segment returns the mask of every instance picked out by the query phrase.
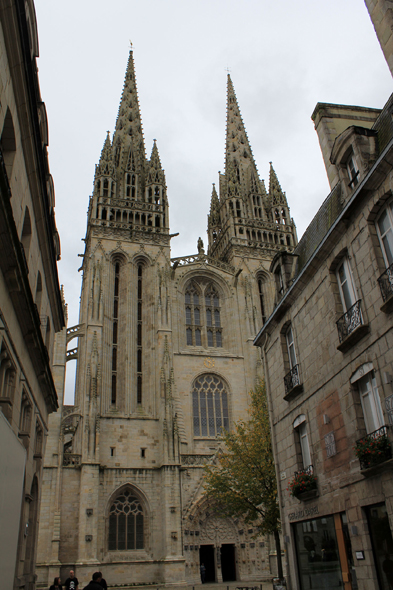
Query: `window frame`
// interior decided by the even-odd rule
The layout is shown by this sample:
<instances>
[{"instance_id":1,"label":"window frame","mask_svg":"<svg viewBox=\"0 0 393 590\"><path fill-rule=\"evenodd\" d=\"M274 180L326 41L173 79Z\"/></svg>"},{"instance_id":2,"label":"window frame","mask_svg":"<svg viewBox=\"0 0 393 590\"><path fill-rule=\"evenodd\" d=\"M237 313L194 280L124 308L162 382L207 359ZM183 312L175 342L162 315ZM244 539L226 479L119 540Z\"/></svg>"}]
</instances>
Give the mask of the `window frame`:
<instances>
[{"instance_id":1,"label":"window frame","mask_svg":"<svg viewBox=\"0 0 393 590\"><path fill-rule=\"evenodd\" d=\"M192 419L193 437L197 439L203 438L216 439L221 435L222 430L229 430L230 420L230 414L229 403L230 401L229 388L225 380L219 374L206 372L201 374L194 379L192 387ZM218 404L220 409L220 415L217 414ZM211 401L209 398L209 391L211 394ZM202 423L205 416L205 425ZM214 390L212 387L212 381L214 384ZM206 432L202 431L205 426ZM202 399L203 393L205 398ZM217 397L219 402L217 405Z\"/></svg>"},{"instance_id":2,"label":"window frame","mask_svg":"<svg viewBox=\"0 0 393 590\"><path fill-rule=\"evenodd\" d=\"M289 367L291 371L298 364L296 352L292 327L292 324L290 324L287 329L285 333L285 337L287 348ZM294 360L296 362L293 362L292 356L293 354ZM290 335L291 339L290 341L289 337Z\"/></svg>"},{"instance_id":3,"label":"window frame","mask_svg":"<svg viewBox=\"0 0 393 590\"><path fill-rule=\"evenodd\" d=\"M390 199L384 206L378 215L375 221L375 225L380 246L385 264L385 268L389 268L393 264L393 199ZM383 241L385 237L389 232L389 229L392 237L391 242L391 257L392 259L389 263L389 258L387 254L385 246ZM390 226L386 232L382 235L379 223L385 212L387 215Z\"/></svg>"},{"instance_id":4,"label":"window frame","mask_svg":"<svg viewBox=\"0 0 393 590\"><path fill-rule=\"evenodd\" d=\"M349 262L348 256L344 256L339 262L336 269L335 274L339 290L342 307L346 314L350 308L358 301L358 297L356 289L354 282L351 268ZM352 304L348 307L346 302L343 288L344 280L342 283L339 272L342 267L345 271L345 280L348 286L348 294Z\"/></svg>"},{"instance_id":5,"label":"window frame","mask_svg":"<svg viewBox=\"0 0 393 590\"><path fill-rule=\"evenodd\" d=\"M223 349L223 332L222 295L216 284L210 281L205 285L201 284L196 280L187 281L183 296L185 337L185 343L186 347L194 347L212 350ZM195 296L199 298L195 302ZM210 303L206 300L210 298Z\"/></svg>"},{"instance_id":6,"label":"window frame","mask_svg":"<svg viewBox=\"0 0 393 590\"><path fill-rule=\"evenodd\" d=\"M357 381L357 387L360 399L366 431L369 434L378 430L385 425L381 401L378 389L374 369L364 375L359 379ZM369 398L369 406L367 408L364 400L367 395ZM366 384L368 385L368 389L362 392L361 385Z\"/></svg>"},{"instance_id":7,"label":"window frame","mask_svg":"<svg viewBox=\"0 0 393 590\"><path fill-rule=\"evenodd\" d=\"M349 179L350 180L349 185L350 187L355 188L359 184L359 180L360 170L355 156L353 152L352 152L347 159L346 164L345 164Z\"/></svg>"},{"instance_id":8,"label":"window frame","mask_svg":"<svg viewBox=\"0 0 393 590\"><path fill-rule=\"evenodd\" d=\"M299 456L301 457L302 467L303 470L307 470L312 466L312 462L311 449L309 437L307 430L307 420L305 415L301 414L294 420L293 425L294 432L295 436L296 446L300 451ZM307 459L309 462L307 465Z\"/></svg>"},{"instance_id":9,"label":"window frame","mask_svg":"<svg viewBox=\"0 0 393 590\"><path fill-rule=\"evenodd\" d=\"M107 521L107 551L111 553L145 551L147 546L148 518L146 504L137 492L131 486L127 485L117 490L112 496L108 504ZM142 547L137 547L137 533L136 518L134 518L134 532L135 548L127 548L128 524L128 517L132 514L131 512L125 513L126 517L125 538L126 547L118 549L119 540L118 537L118 518L116 525L116 548L111 547L111 516L113 507L118 498L128 493L133 499L133 504L135 500L139 505L142 516Z\"/></svg>"}]
</instances>

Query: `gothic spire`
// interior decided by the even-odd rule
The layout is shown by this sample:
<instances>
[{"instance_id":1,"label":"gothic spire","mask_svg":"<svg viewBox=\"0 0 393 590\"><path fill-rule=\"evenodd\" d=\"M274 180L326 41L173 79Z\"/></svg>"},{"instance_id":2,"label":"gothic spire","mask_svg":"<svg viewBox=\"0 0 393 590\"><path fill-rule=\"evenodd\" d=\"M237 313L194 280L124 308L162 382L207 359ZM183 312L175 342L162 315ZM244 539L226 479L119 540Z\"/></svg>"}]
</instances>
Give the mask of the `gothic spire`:
<instances>
[{"instance_id":1,"label":"gothic spire","mask_svg":"<svg viewBox=\"0 0 393 590\"><path fill-rule=\"evenodd\" d=\"M131 48L129 56L120 105L118 113L113 141L116 168L120 167L123 169L133 166L136 172L141 172L146 158L144 141L137 89L133 57L133 51Z\"/></svg>"},{"instance_id":2,"label":"gothic spire","mask_svg":"<svg viewBox=\"0 0 393 590\"><path fill-rule=\"evenodd\" d=\"M149 184L156 183L165 184L165 176L162 167L158 150L156 140L152 140L154 141L150 159L148 166L148 173L146 182L147 186Z\"/></svg>"},{"instance_id":3,"label":"gothic spire","mask_svg":"<svg viewBox=\"0 0 393 590\"><path fill-rule=\"evenodd\" d=\"M99 163L96 168L96 177L104 175L107 176L113 176L114 170L113 161L112 146L110 138L110 133L111 132L107 131L107 135L102 149Z\"/></svg>"},{"instance_id":4,"label":"gothic spire","mask_svg":"<svg viewBox=\"0 0 393 590\"><path fill-rule=\"evenodd\" d=\"M279 205L283 205L287 206L287 201L285 193L282 190L278 178L274 169L270 161L269 184L269 199L272 206Z\"/></svg>"},{"instance_id":5,"label":"gothic spire","mask_svg":"<svg viewBox=\"0 0 393 590\"><path fill-rule=\"evenodd\" d=\"M227 190L227 196L246 196L250 189L251 176L256 177L258 185L260 183L256 166L238 104L232 81L228 73L227 84L227 117L226 140L225 171Z\"/></svg>"},{"instance_id":6,"label":"gothic spire","mask_svg":"<svg viewBox=\"0 0 393 590\"><path fill-rule=\"evenodd\" d=\"M213 186L211 198L210 212L208 218L208 223L209 227L215 227L220 225L220 215L219 211L220 205L219 200L215 186L213 182Z\"/></svg>"}]
</instances>

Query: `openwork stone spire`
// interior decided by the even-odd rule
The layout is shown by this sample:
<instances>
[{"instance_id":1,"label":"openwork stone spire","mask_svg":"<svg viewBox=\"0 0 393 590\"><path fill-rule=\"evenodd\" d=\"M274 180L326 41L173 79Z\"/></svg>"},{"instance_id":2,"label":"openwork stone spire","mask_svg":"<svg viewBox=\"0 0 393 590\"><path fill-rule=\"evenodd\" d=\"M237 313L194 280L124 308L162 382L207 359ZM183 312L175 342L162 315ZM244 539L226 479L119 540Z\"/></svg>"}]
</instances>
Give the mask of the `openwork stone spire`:
<instances>
[{"instance_id":1,"label":"openwork stone spire","mask_svg":"<svg viewBox=\"0 0 393 590\"><path fill-rule=\"evenodd\" d=\"M129 169L141 174L143 170L146 156L139 104L132 48L129 55L122 95L117 119L113 141L115 164L117 168Z\"/></svg>"},{"instance_id":2,"label":"openwork stone spire","mask_svg":"<svg viewBox=\"0 0 393 590\"><path fill-rule=\"evenodd\" d=\"M272 165L272 162L270 162L269 183L269 196L270 202L272 206L279 205L283 205L287 206L287 201L285 193L282 190L276 173Z\"/></svg>"},{"instance_id":3,"label":"openwork stone spire","mask_svg":"<svg viewBox=\"0 0 393 590\"><path fill-rule=\"evenodd\" d=\"M101 176L113 176L114 172L113 157L111 140L109 131L107 131L107 135L102 149L99 163L96 168L96 177Z\"/></svg>"},{"instance_id":4,"label":"openwork stone spire","mask_svg":"<svg viewBox=\"0 0 393 590\"><path fill-rule=\"evenodd\" d=\"M256 166L236 97L232 81L228 73L227 84L227 117L226 140L225 169L227 196L242 196L244 199L250 190L251 176L256 184L257 192L260 192L260 183Z\"/></svg>"},{"instance_id":5,"label":"openwork stone spire","mask_svg":"<svg viewBox=\"0 0 393 590\"><path fill-rule=\"evenodd\" d=\"M152 183L161 184L165 184L165 175L162 167L158 150L156 140L154 140L153 146L150 159L148 166L148 171L146 183L147 185Z\"/></svg>"},{"instance_id":6,"label":"openwork stone spire","mask_svg":"<svg viewBox=\"0 0 393 590\"><path fill-rule=\"evenodd\" d=\"M208 223L209 227L216 227L220 225L220 205L219 200L215 186L213 182L213 186L211 198L210 212L208 218Z\"/></svg>"}]
</instances>

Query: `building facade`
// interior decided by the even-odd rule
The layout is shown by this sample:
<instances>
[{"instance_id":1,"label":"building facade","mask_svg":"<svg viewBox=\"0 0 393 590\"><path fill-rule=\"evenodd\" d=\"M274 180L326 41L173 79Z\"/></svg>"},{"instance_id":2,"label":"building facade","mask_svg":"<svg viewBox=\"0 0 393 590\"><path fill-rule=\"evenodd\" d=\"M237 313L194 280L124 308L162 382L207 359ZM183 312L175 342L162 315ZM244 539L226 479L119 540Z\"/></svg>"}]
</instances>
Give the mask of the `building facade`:
<instances>
[{"instance_id":1,"label":"building facade","mask_svg":"<svg viewBox=\"0 0 393 590\"><path fill-rule=\"evenodd\" d=\"M48 416L58 408L56 389L51 371L54 337L64 326L64 306L58 282L57 261L60 256L60 244L54 217L54 189L47 156L48 134L45 106L40 96L37 70L38 44L34 5L32 1L7 0L0 3L0 302L0 514L0 569L4 588L35 588L35 567L38 531L38 516L43 474L43 456L48 429Z\"/></svg>"},{"instance_id":2,"label":"building facade","mask_svg":"<svg viewBox=\"0 0 393 590\"><path fill-rule=\"evenodd\" d=\"M95 174L94 189L89 205L79 325L65 329L56 341L56 359L64 368L67 359L77 358L75 405L62 407L52 418L45 462L45 476L38 551L38 576L43 587L61 570L75 569L79 579L86 580L98 568L112 584L200 582L200 563L205 563L207 580L262 579L271 575L274 548L267 539L255 539L253 529L238 521L218 518L203 497L203 467L218 453L220 431L247 414L248 393L262 373L261 361L253 343L257 328L273 308L273 284L269 270L273 256L285 245L291 252L297 243L295 227L275 172L271 166L268 192L259 178L230 77L228 75L226 173L220 175L218 192L213 184L208 225L208 249L199 238L196 254L171 260L167 186L155 141L150 159L146 158L131 50L114 136L107 136ZM63 383L59 384L59 400L63 397Z\"/></svg>"},{"instance_id":3,"label":"building facade","mask_svg":"<svg viewBox=\"0 0 393 590\"><path fill-rule=\"evenodd\" d=\"M392 303L393 299L393 195L392 191L393 169L393 99L392 95L382 110L318 103L312 115L332 189L294 251L277 253L270 268L276 283L276 304L273 312L261 329L255 341L261 350L269 401L283 528L287 551L290 588L302 589L343 587L347 589L391 589L393 577L393 500L392 457L393 391L392 387L393 337Z\"/></svg>"}]
</instances>

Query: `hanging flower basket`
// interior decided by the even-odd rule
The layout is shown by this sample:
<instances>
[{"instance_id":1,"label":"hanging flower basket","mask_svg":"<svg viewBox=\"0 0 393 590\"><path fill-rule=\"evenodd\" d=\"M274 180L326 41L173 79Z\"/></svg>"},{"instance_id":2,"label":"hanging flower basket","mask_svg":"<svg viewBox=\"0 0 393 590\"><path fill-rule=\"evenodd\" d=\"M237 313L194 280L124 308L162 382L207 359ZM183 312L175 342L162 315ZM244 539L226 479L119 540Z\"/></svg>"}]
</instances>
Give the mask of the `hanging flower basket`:
<instances>
[{"instance_id":1,"label":"hanging flower basket","mask_svg":"<svg viewBox=\"0 0 393 590\"><path fill-rule=\"evenodd\" d=\"M382 427L382 428L358 440L355 445L354 450L356 455L360 462L361 469L366 469L379 464L391 458L392 454L391 444L387 435L387 431L386 427Z\"/></svg>"},{"instance_id":2,"label":"hanging flower basket","mask_svg":"<svg viewBox=\"0 0 393 590\"><path fill-rule=\"evenodd\" d=\"M297 498L306 492L317 490L317 478L313 473L312 469L308 468L309 469L298 472L295 472L294 478L290 481L287 489L290 493L290 495Z\"/></svg>"}]
</instances>

